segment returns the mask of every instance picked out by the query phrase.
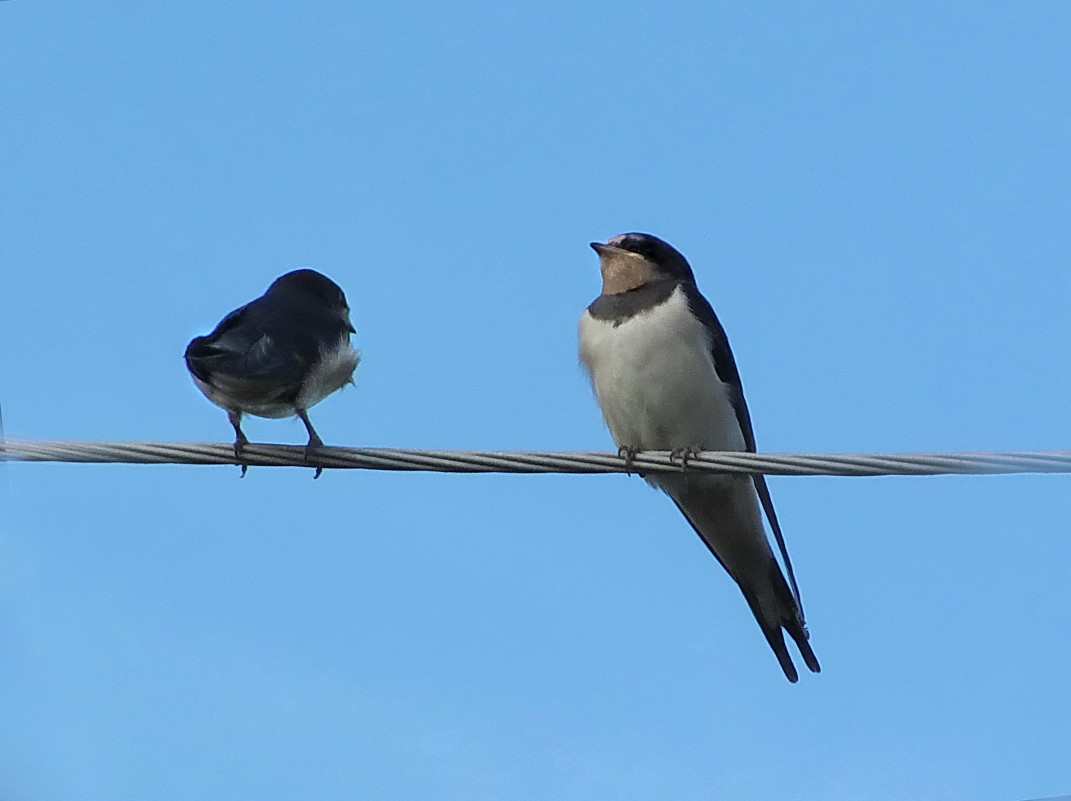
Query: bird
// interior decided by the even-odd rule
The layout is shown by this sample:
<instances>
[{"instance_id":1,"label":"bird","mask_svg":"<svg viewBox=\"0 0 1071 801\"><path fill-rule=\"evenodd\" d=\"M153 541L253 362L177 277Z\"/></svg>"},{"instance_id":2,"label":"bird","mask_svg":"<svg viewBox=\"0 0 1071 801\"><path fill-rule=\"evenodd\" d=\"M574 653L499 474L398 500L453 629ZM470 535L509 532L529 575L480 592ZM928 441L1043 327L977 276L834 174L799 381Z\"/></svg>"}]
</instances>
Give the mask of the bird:
<instances>
[{"instance_id":1,"label":"bird","mask_svg":"<svg viewBox=\"0 0 1071 801\"><path fill-rule=\"evenodd\" d=\"M755 451L755 437L738 370L723 328L706 298L700 293L690 264L676 248L654 235L633 232L590 244L599 256L603 292L586 308L579 326L580 360L587 372L607 426L628 467L639 450L666 450L681 462L681 472L647 473L646 481L669 496L709 550L738 585L789 682L798 682L798 673L786 645L783 631L788 633L810 671L820 673L820 666L810 644L797 586L764 475L721 475L686 471L688 456L700 450ZM777 540L789 577L791 588L772 551L764 529L760 505Z\"/></svg>"},{"instance_id":2,"label":"bird","mask_svg":"<svg viewBox=\"0 0 1071 801\"><path fill-rule=\"evenodd\" d=\"M306 461L312 449L324 445L308 418L308 410L345 385L353 383L353 374L361 358L349 340L355 332L344 292L335 282L313 269L298 269L278 277L263 295L226 315L210 334L194 338L185 349L185 362L196 386L213 403L225 410L236 435L234 453L244 476L248 466L242 462L242 450L248 441L240 426L243 413L266 418L300 417L310 437L305 452ZM314 477L319 477L323 469L318 467Z\"/></svg>"}]
</instances>

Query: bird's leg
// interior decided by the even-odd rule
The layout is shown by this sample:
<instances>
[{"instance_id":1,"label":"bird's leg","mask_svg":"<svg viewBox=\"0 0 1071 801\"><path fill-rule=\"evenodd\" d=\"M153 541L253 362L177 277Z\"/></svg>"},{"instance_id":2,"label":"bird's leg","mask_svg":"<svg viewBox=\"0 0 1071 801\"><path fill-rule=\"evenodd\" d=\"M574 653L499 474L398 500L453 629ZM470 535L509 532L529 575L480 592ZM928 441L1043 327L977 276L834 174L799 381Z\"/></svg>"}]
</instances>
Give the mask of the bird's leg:
<instances>
[{"instance_id":1,"label":"bird's leg","mask_svg":"<svg viewBox=\"0 0 1071 801\"><path fill-rule=\"evenodd\" d=\"M241 456L242 450L249 441L241 430L240 423L242 414L240 411L228 410L228 417L235 431L236 437L234 448L235 458L241 468L241 477L245 477L249 465L242 462Z\"/></svg>"},{"instance_id":2,"label":"bird's leg","mask_svg":"<svg viewBox=\"0 0 1071 801\"><path fill-rule=\"evenodd\" d=\"M688 468L688 460L692 457L700 453L703 449L690 446L673 449L670 453L670 462L680 460L682 472Z\"/></svg>"},{"instance_id":3,"label":"bird's leg","mask_svg":"<svg viewBox=\"0 0 1071 801\"><path fill-rule=\"evenodd\" d=\"M632 475L632 468L635 457L639 450L636 447L628 445L623 445L619 447L618 454L619 458L624 459L625 464L626 474L630 476Z\"/></svg>"},{"instance_id":4,"label":"bird's leg","mask_svg":"<svg viewBox=\"0 0 1071 801\"><path fill-rule=\"evenodd\" d=\"M307 415L306 410L298 409L297 414L304 424L309 435L309 441L306 446L305 453L305 458L307 462L311 454L311 449L322 447L324 443L314 429ZM314 479L319 478L323 471L323 467L317 466Z\"/></svg>"}]
</instances>

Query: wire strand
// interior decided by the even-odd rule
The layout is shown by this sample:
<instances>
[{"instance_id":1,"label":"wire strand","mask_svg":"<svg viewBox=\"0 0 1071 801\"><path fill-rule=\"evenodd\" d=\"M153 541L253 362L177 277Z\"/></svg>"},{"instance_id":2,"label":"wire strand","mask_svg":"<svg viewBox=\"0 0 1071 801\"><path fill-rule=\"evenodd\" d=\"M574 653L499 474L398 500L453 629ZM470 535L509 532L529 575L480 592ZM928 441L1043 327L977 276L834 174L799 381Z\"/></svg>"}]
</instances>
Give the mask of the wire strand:
<instances>
[{"instance_id":1,"label":"wire strand","mask_svg":"<svg viewBox=\"0 0 1071 801\"><path fill-rule=\"evenodd\" d=\"M322 447L311 452L307 460L304 446L249 444L242 451L242 463L252 467L321 467L325 469L357 469L459 473L596 474L694 471L710 473L856 477L867 476L982 475L1036 473L1071 473L1071 451L872 454L785 454L707 451L688 456L686 465L666 451L638 452L629 467L618 453L592 452L497 452L372 448ZM238 465L232 444L182 443L38 441L10 440L0 441L0 461L145 464Z\"/></svg>"}]
</instances>

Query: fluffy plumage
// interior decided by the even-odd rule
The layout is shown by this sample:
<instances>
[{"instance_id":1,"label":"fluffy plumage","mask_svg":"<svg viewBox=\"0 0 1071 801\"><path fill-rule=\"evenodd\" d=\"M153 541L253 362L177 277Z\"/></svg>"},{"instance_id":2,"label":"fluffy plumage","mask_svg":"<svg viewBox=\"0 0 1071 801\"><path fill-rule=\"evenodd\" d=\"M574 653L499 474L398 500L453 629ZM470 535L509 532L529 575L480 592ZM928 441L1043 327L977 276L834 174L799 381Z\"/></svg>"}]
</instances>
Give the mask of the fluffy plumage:
<instances>
[{"instance_id":1,"label":"fluffy plumage","mask_svg":"<svg viewBox=\"0 0 1071 801\"><path fill-rule=\"evenodd\" d=\"M290 272L275 280L262 296L227 315L210 334L193 339L186 349L185 360L194 382L210 401L226 410L236 434L235 453L238 460L247 440L239 425L244 414L276 419L296 414L305 425L309 435L307 450L323 444L308 418L307 410L351 381L360 358L350 343L350 335L354 332L345 295L337 284L314 270L304 269Z\"/></svg>"}]
</instances>

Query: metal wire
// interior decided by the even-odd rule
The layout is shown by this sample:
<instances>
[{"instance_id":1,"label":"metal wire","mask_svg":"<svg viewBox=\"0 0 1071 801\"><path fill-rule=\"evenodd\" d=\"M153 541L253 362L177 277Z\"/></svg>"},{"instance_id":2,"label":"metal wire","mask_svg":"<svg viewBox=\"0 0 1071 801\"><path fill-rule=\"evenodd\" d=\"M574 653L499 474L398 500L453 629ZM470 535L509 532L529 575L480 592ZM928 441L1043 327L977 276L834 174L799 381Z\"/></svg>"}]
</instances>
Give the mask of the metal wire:
<instances>
[{"instance_id":1,"label":"metal wire","mask_svg":"<svg viewBox=\"0 0 1071 801\"><path fill-rule=\"evenodd\" d=\"M640 451L628 466L617 453L587 452L506 452L436 451L372 448L321 447L306 457L304 446L249 444L243 449L242 462L255 467L308 467L461 473L586 474L641 473L689 470L698 472L806 476L860 476L970 474L1071 473L1071 451L877 454L779 454L706 451L688 457L686 466L668 452ZM204 443L146 443L0 440L0 461L149 464L238 465L232 445Z\"/></svg>"}]
</instances>

